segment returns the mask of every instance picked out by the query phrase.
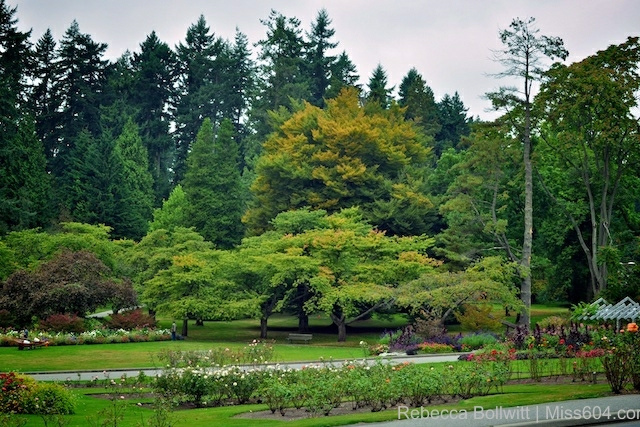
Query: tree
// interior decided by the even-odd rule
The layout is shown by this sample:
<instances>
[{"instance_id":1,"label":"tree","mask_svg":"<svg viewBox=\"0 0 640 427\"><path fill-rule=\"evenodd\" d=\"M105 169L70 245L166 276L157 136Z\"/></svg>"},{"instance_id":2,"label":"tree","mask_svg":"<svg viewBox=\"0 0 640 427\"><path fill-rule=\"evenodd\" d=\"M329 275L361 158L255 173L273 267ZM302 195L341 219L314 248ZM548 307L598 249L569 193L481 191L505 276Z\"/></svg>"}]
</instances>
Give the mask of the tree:
<instances>
[{"instance_id":1,"label":"tree","mask_svg":"<svg viewBox=\"0 0 640 427\"><path fill-rule=\"evenodd\" d=\"M93 137L99 137L102 133L100 117L101 94L103 93L108 62L102 58L107 48L107 44L94 42L90 35L81 33L77 22L73 21L60 42L58 53L59 60L56 65L58 72L54 86L54 96L58 98L61 104L57 116L56 128L58 131L55 137L56 145L52 148L57 155L48 157L52 160L52 170L55 176L63 175L72 162L71 156L74 149L74 140L81 132L86 131Z\"/></svg>"},{"instance_id":2,"label":"tree","mask_svg":"<svg viewBox=\"0 0 640 427\"><path fill-rule=\"evenodd\" d=\"M153 220L149 225L149 232L161 229L165 229L170 231L177 227L187 227L189 223L188 206L186 196L180 184L178 184L172 191L168 199L163 201L162 207L158 208L153 211Z\"/></svg>"},{"instance_id":3,"label":"tree","mask_svg":"<svg viewBox=\"0 0 640 427\"><path fill-rule=\"evenodd\" d=\"M55 87L57 76L56 64L58 57L58 52L56 48L56 43L50 30L49 28L36 43L34 55L34 69L32 73L33 82L30 97L30 102L36 122L36 131L45 148L45 154L49 163L57 147L58 131L57 127L58 113L61 107L61 101L55 92Z\"/></svg>"},{"instance_id":4,"label":"tree","mask_svg":"<svg viewBox=\"0 0 640 427\"><path fill-rule=\"evenodd\" d=\"M26 72L30 68L32 56L29 42L30 32L23 33L17 29L17 19L14 18L17 8L11 8L4 0L0 0L0 128L1 138L0 142L4 143L4 138L12 138L15 133L21 108L24 103L26 80Z\"/></svg>"},{"instance_id":5,"label":"tree","mask_svg":"<svg viewBox=\"0 0 640 427\"><path fill-rule=\"evenodd\" d=\"M367 86L368 90L366 96L367 102L385 109L389 107L391 100L391 92L393 91L393 87L387 87L388 82L387 79L387 75L382 66L379 63L375 69L374 69Z\"/></svg>"},{"instance_id":6,"label":"tree","mask_svg":"<svg viewBox=\"0 0 640 427\"><path fill-rule=\"evenodd\" d=\"M271 313L289 308L296 310L299 317L299 326L304 328L307 317L315 312L326 312L338 329L338 341L345 341L348 325L388 305L393 305L395 290L400 284L418 277L422 272L432 269L437 263L424 255L433 240L419 237L390 237L368 225L356 207L328 215L322 210L301 209L280 213L273 221L275 229L261 235L244 239L237 252L237 260L229 264L232 276L227 276L248 294L248 299L257 305L261 322L261 336L266 337L267 321Z\"/></svg>"},{"instance_id":7,"label":"tree","mask_svg":"<svg viewBox=\"0 0 640 427\"><path fill-rule=\"evenodd\" d=\"M450 181L439 208L440 214L444 217L447 228L440 233L438 240L444 254L462 270L482 257L485 252L498 250L504 251L510 262L515 262L519 255L513 247L513 241L519 236L513 232L518 228L513 223L519 224L517 214L522 211L518 173L520 151L516 141L509 137L509 127L497 122L479 124L468 139L469 148L453 159L448 155L441 157L440 161L445 161L444 167L451 166L447 170ZM453 148L444 153L452 153Z\"/></svg>"},{"instance_id":8,"label":"tree","mask_svg":"<svg viewBox=\"0 0 640 427\"><path fill-rule=\"evenodd\" d=\"M331 75L328 87L325 94L325 98L329 99L337 97L344 88L351 87L360 90L360 86L358 84L359 78L356 67L345 52L344 50L340 55L339 54L331 67Z\"/></svg>"},{"instance_id":9,"label":"tree","mask_svg":"<svg viewBox=\"0 0 640 427\"><path fill-rule=\"evenodd\" d=\"M526 21L514 19L510 25L510 29L500 31L500 38L505 47L503 51L496 52L496 60L506 68L498 77L516 77L522 79L523 89L519 97L517 89L511 88L502 88L499 92L487 94L496 109L505 108L512 111L512 123L522 139L524 176L524 230L522 244L522 253L520 263L522 270L521 298L524 304L524 309L518 322L526 327L530 327L531 285L531 263L533 232L533 169L531 157L532 153L532 116L531 111L533 82L539 78L543 70L541 62L544 57L565 59L568 55L568 51L564 47L563 39L544 36L538 36L539 30L535 26L535 18L530 18Z\"/></svg>"},{"instance_id":10,"label":"tree","mask_svg":"<svg viewBox=\"0 0 640 427\"><path fill-rule=\"evenodd\" d=\"M414 316L421 317L442 329L447 318L459 310L466 304L497 304L509 309L521 309L522 303L517 296L517 289L514 284L518 275L516 264L507 262L501 257L485 257L467 268L464 272L431 272L424 274L419 278L400 286L397 299L397 305L408 310Z\"/></svg>"},{"instance_id":11,"label":"tree","mask_svg":"<svg viewBox=\"0 0 640 427\"><path fill-rule=\"evenodd\" d=\"M177 83L178 89L178 95L173 107L176 126L174 134L176 146L176 158L173 166L174 176L174 183L180 183L184 176L186 168L186 160L192 144L195 140L200 124L208 117L216 128L222 119L232 117L234 106L228 105L226 97L230 90L231 83L228 79L233 76L230 72L230 47L228 42L214 35L202 14L196 23L190 26L187 31L185 44L179 43L175 50L178 58L179 74Z\"/></svg>"},{"instance_id":12,"label":"tree","mask_svg":"<svg viewBox=\"0 0 640 427\"><path fill-rule=\"evenodd\" d=\"M140 45L140 53L133 53L133 83L131 103L138 109L135 119L140 128L140 135L148 153L148 161L149 169L153 177L153 183L156 205L170 193L171 174L170 170L174 152L173 142L169 133L170 120L169 105L174 96L174 88L176 77L177 58L169 46L158 38L153 30Z\"/></svg>"},{"instance_id":13,"label":"tree","mask_svg":"<svg viewBox=\"0 0 640 427\"><path fill-rule=\"evenodd\" d=\"M405 118L416 122L426 135L433 137L438 133L441 127L438 115L438 107L432 90L426 83L423 78L414 67L412 68L403 79L399 87L399 98L398 102L401 107L405 107ZM439 158L440 152L435 153Z\"/></svg>"},{"instance_id":14,"label":"tree","mask_svg":"<svg viewBox=\"0 0 640 427\"><path fill-rule=\"evenodd\" d=\"M134 293L127 289L126 282L118 285L110 276L112 272L93 253L86 251L62 251L52 259L38 267L35 272L21 271L12 274L3 285L0 299L21 326L29 325L34 317L43 319L52 314L73 313L83 316L99 307L115 301L120 309L123 304L130 306L137 304Z\"/></svg>"},{"instance_id":15,"label":"tree","mask_svg":"<svg viewBox=\"0 0 640 427\"><path fill-rule=\"evenodd\" d=\"M637 148L640 137L637 118L634 112L638 105L637 92L640 87L638 68L640 61L640 45L637 38L630 38L625 42L608 48L569 66L555 65L548 73L537 100L546 115L542 135L546 146L541 153L541 173L548 193L567 216L585 254L590 274L589 296L594 297L607 288L609 269L620 262L615 235L616 213L622 211L618 203L621 192L625 192L622 183L630 177L638 177L640 160Z\"/></svg>"},{"instance_id":16,"label":"tree","mask_svg":"<svg viewBox=\"0 0 640 427\"><path fill-rule=\"evenodd\" d=\"M472 121L467 115L468 108L466 108L459 95L456 91L453 96L445 94L441 101L437 103L438 113L438 120L441 127L435 136L435 153L438 156L448 148L453 148L460 150L460 142L462 137L470 135L470 125Z\"/></svg>"},{"instance_id":17,"label":"tree","mask_svg":"<svg viewBox=\"0 0 640 427\"><path fill-rule=\"evenodd\" d=\"M115 235L119 237L125 237L138 240L143 237L146 232L151 215L153 200L153 179L149 171L147 150L143 145L136 125L130 118L125 125L122 133L115 142L114 153L122 165L122 171L120 189L116 196L118 207L118 220L112 220Z\"/></svg>"},{"instance_id":18,"label":"tree","mask_svg":"<svg viewBox=\"0 0 640 427\"><path fill-rule=\"evenodd\" d=\"M314 105L321 107L324 105L324 99L326 91L329 87L331 76L331 70L336 58L327 54L329 50L336 48L339 43L330 41L335 34L335 30L329 26L332 22L328 15L327 9L321 9L318 13L314 21L311 26L311 30L307 35L308 42L306 51L310 80L310 97L309 102Z\"/></svg>"},{"instance_id":19,"label":"tree","mask_svg":"<svg viewBox=\"0 0 640 427\"><path fill-rule=\"evenodd\" d=\"M392 304L396 296L396 289L404 283L418 277L426 271L432 270L438 263L423 254L433 243L431 239L416 237L399 238L386 236L384 232L376 231L364 221L357 208L350 208L328 217L329 227L325 229L313 229L290 239L299 239L298 247L304 248L304 253L316 261L319 267L316 275L309 279L311 297L305 305L306 312L321 310L328 314L338 329L338 341L346 341L346 326L381 308Z\"/></svg>"},{"instance_id":20,"label":"tree","mask_svg":"<svg viewBox=\"0 0 640 427\"><path fill-rule=\"evenodd\" d=\"M413 124L404 120L402 110L396 106L384 111L367 112L360 106L356 89L347 89L338 97L329 101L323 110L308 104L279 127L265 143L262 155L257 165L257 176L252 188L255 200L244 217L252 233L257 234L269 227L269 223L279 212L306 207L327 210L330 214L347 207L360 206L366 218L376 217L375 225L384 225L384 229L397 234L420 234L420 218L415 217L417 228L406 227L404 223L395 222L393 216L385 216L403 209L420 214L431 207L430 202L411 177L413 165L417 168L426 162L428 151Z\"/></svg>"},{"instance_id":21,"label":"tree","mask_svg":"<svg viewBox=\"0 0 640 427\"><path fill-rule=\"evenodd\" d=\"M50 178L46 170L46 160L43 147L36 135L33 121L28 116L18 122L16 132L12 135L4 135L5 140L0 148L0 235L9 231L44 226L49 218L50 198Z\"/></svg>"},{"instance_id":22,"label":"tree","mask_svg":"<svg viewBox=\"0 0 640 427\"><path fill-rule=\"evenodd\" d=\"M306 70L307 65L305 61L306 44L302 36L301 22L296 18L288 18L275 10L271 10L269 17L260 21L266 28L266 36L256 44L260 48L258 70L258 95L252 105L251 118L256 134L255 138L261 143L271 130L269 126L268 112L277 110L281 107L293 111L296 102L310 99L310 80Z\"/></svg>"}]
</instances>

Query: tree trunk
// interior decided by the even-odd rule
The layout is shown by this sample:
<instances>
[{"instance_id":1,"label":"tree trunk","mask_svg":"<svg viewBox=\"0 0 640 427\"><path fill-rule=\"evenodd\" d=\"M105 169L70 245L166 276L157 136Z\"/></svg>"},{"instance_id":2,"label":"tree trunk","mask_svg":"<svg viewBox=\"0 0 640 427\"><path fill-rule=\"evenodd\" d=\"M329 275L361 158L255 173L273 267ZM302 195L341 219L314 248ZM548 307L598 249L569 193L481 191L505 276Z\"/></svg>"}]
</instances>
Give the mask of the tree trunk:
<instances>
[{"instance_id":1,"label":"tree trunk","mask_svg":"<svg viewBox=\"0 0 640 427\"><path fill-rule=\"evenodd\" d=\"M342 315L337 315L333 313L330 313L330 317L332 321L338 328L338 342L345 342L346 340L346 317Z\"/></svg>"},{"instance_id":2,"label":"tree trunk","mask_svg":"<svg viewBox=\"0 0 640 427\"><path fill-rule=\"evenodd\" d=\"M302 312L303 313L299 313L298 318L298 332L301 333L308 333L309 331L309 319L307 314Z\"/></svg>"},{"instance_id":3,"label":"tree trunk","mask_svg":"<svg viewBox=\"0 0 640 427\"><path fill-rule=\"evenodd\" d=\"M531 154L532 144L530 135L531 131L531 109L528 88L529 83L528 78L525 78L525 126L523 140L523 157L525 177L525 195L524 218L524 230L522 252L521 266L523 270L521 273L523 275L520 292L520 298L524 305L518 324L530 329L531 287L531 263L532 249L533 227L533 180Z\"/></svg>"},{"instance_id":4,"label":"tree trunk","mask_svg":"<svg viewBox=\"0 0 640 427\"><path fill-rule=\"evenodd\" d=\"M185 318L183 321L182 329L181 334L183 337L187 337L188 335L188 318Z\"/></svg>"},{"instance_id":5,"label":"tree trunk","mask_svg":"<svg viewBox=\"0 0 640 427\"><path fill-rule=\"evenodd\" d=\"M261 317L260 320L260 338L262 339L266 339L267 337L267 333L268 329L267 328L267 324L268 318L266 317Z\"/></svg>"},{"instance_id":6,"label":"tree trunk","mask_svg":"<svg viewBox=\"0 0 640 427\"><path fill-rule=\"evenodd\" d=\"M204 326L204 322L203 320L199 318L200 319L196 319L195 325L198 326Z\"/></svg>"},{"instance_id":7,"label":"tree trunk","mask_svg":"<svg viewBox=\"0 0 640 427\"><path fill-rule=\"evenodd\" d=\"M296 298L298 299L297 307L298 313L298 333L309 333L309 319L307 314L304 309L304 305L308 298L308 286L305 282L297 286L297 294Z\"/></svg>"},{"instance_id":8,"label":"tree trunk","mask_svg":"<svg viewBox=\"0 0 640 427\"><path fill-rule=\"evenodd\" d=\"M345 342L346 340L346 324L344 320L344 318L342 321L337 324L338 328L338 342Z\"/></svg>"}]
</instances>

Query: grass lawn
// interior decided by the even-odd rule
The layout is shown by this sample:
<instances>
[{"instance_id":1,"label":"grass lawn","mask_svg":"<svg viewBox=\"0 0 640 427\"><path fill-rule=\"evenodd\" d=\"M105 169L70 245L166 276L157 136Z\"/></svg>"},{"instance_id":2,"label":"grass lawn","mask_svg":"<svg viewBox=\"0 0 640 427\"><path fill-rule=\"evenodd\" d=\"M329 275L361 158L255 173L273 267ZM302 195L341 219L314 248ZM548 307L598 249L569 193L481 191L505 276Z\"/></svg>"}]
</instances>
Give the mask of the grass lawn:
<instances>
[{"instance_id":1,"label":"grass lawn","mask_svg":"<svg viewBox=\"0 0 640 427\"><path fill-rule=\"evenodd\" d=\"M253 340L259 338L259 321L250 319L227 322L205 322L204 326L197 326L190 321L187 340L172 342L171 341L138 343L81 345L77 346L55 346L19 352L16 347L0 347L0 366L3 371L34 372L45 371L96 370L126 368L150 368L158 366L157 355L163 350L204 350L216 347L236 348L245 346ZM337 343L337 329L325 315L310 316L309 321L314 340L309 344L287 344L286 337L291 332L295 332L297 327L297 319L291 316L275 315L269 319L268 339L274 342L274 353L273 362L284 362L317 360L321 358L346 359L363 357L363 353L359 346L359 341L376 342L385 330L395 330L407 324L408 320L403 314L383 317L374 316L370 319L347 326L347 342ZM552 305L535 305L532 309L532 319L536 321L549 316L568 316L568 311L566 307ZM169 328L172 319L159 319L160 327ZM458 326L448 328L453 332L461 332Z\"/></svg>"},{"instance_id":2,"label":"grass lawn","mask_svg":"<svg viewBox=\"0 0 640 427\"><path fill-rule=\"evenodd\" d=\"M157 355L163 350L206 350L215 347L240 348L259 338L259 322L255 320L240 320L231 322L205 322L204 326L197 326L190 321L187 340L181 341L168 341L137 343L80 345L76 346L54 346L32 350L19 351L16 347L0 347L0 364L2 371L35 372L45 371L96 370L124 368L150 368L158 366ZM286 338L290 332L295 332L297 325L297 319L287 316L273 316L269 322L268 340L274 342L274 353L273 362L309 361L322 358L345 359L361 358L364 354L359 346L360 340L376 341L385 329L396 329L406 325L407 319L403 316L393 316L388 319L373 318L348 328L347 342L337 343L337 332L325 316L315 316L309 319L313 340L310 344L288 344ZM169 327L171 319L160 319L160 327Z\"/></svg>"}]
</instances>

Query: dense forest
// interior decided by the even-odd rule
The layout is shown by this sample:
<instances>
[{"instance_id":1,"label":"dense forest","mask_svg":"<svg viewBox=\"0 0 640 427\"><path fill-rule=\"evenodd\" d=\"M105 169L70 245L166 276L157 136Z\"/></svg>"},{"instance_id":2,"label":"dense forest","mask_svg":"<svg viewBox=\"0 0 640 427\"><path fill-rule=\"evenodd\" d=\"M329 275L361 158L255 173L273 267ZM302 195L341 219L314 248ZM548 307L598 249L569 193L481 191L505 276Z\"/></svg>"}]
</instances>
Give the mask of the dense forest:
<instances>
[{"instance_id":1,"label":"dense forest","mask_svg":"<svg viewBox=\"0 0 640 427\"><path fill-rule=\"evenodd\" d=\"M2 284L0 322L23 322L50 312L83 312L107 302L120 309L138 298L151 308L182 318L205 320L252 316L262 319L265 336L268 316L277 311L298 312L301 330L311 312L328 312L343 337L347 323L377 311L404 311L440 321L456 312L472 312L484 303L499 303L522 313L520 323L527 324L530 301L578 302L602 296L613 301L627 295L640 300L640 197L640 130L638 118L640 44L636 36L619 45L605 46L580 62L563 64L568 54L560 38L540 35L534 19L516 20L497 34L504 48L494 58L520 87L501 87L487 96L501 116L490 123L469 116L458 92L436 99L425 78L411 64L397 89L389 85L383 63L372 70L357 70L346 51L341 51L327 10L320 10L309 27L275 11L263 19L264 37L253 43L238 30L232 41L215 35L203 15L186 30L184 41L170 47L153 32L135 48L114 61L105 60L106 44L94 40L74 21L58 41L49 30L39 38L17 29L16 10L0 0L0 277ZM72 287L82 306L53 307L51 301ZM63 276L80 268L94 272L92 278ZM82 294L80 282L89 284L92 294ZM20 303L29 316L16 318Z\"/></svg>"}]
</instances>

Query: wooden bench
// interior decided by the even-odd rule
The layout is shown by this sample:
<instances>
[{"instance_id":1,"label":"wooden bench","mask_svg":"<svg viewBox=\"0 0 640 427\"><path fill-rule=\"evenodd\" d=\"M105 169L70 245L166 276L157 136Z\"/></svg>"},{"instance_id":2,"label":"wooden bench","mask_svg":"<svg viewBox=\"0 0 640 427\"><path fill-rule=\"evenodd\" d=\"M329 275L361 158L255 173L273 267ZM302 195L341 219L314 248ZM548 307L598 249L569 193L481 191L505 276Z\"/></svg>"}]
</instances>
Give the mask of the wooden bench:
<instances>
[{"instance_id":1,"label":"wooden bench","mask_svg":"<svg viewBox=\"0 0 640 427\"><path fill-rule=\"evenodd\" d=\"M18 350L30 349L34 349L42 346L46 346L48 345L48 341L44 340L34 341L35 340L16 339L17 347L18 345Z\"/></svg>"},{"instance_id":2,"label":"wooden bench","mask_svg":"<svg viewBox=\"0 0 640 427\"><path fill-rule=\"evenodd\" d=\"M302 341L306 343L310 342L312 339L312 334L311 334L290 333L287 339L289 343L293 342L294 341Z\"/></svg>"}]
</instances>

